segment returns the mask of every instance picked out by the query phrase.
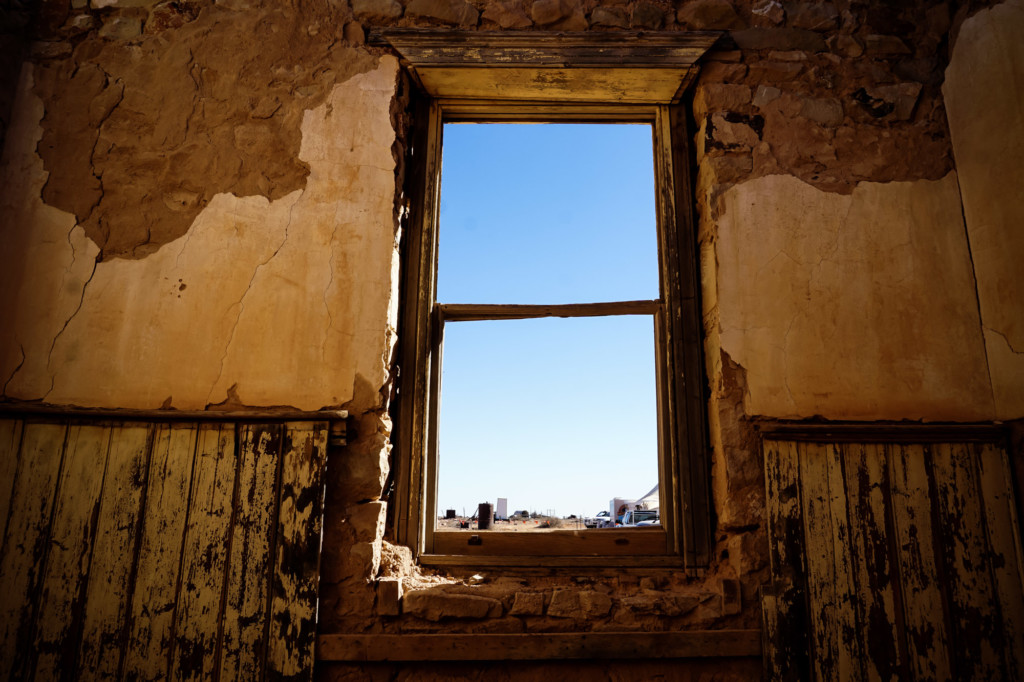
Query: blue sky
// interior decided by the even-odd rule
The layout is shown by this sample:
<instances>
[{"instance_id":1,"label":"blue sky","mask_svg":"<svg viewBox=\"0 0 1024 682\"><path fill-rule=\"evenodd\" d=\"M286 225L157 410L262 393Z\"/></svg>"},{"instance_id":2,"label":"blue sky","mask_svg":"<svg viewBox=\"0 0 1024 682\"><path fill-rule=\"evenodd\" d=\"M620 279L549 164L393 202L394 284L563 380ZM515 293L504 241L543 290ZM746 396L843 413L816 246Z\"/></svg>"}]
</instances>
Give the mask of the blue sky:
<instances>
[{"instance_id":1,"label":"blue sky","mask_svg":"<svg viewBox=\"0 0 1024 682\"><path fill-rule=\"evenodd\" d=\"M509 509L552 510L559 515L590 515L607 508L611 497L640 497L657 483L657 440L653 321L650 316L446 323L441 405L438 509L471 513L478 503L508 497ZM446 124L444 130L437 300L443 303L558 303L658 299L656 227L651 127L637 124Z\"/></svg>"}]
</instances>

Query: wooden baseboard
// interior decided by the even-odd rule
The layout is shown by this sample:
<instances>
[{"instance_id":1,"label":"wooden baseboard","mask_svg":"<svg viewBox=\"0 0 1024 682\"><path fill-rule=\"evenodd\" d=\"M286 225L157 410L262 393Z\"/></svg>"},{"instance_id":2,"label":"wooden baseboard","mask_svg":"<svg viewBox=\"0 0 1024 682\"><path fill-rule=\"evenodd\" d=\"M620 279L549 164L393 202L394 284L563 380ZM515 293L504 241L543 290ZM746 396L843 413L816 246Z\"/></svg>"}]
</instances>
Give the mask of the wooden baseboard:
<instances>
[{"instance_id":1,"label":"wooden baseboard","mask_svg":"<svg viewBox=\"0 0 1024 682\"><path fill-rule=\"evenodd\" d=\"M668 632L533 633L495 634L326 634L318 636L317 659L323 661L457 661L598 659L646 659L728 657L761 657L761 630L711 630Z\"/></svg>"}]
</instances>

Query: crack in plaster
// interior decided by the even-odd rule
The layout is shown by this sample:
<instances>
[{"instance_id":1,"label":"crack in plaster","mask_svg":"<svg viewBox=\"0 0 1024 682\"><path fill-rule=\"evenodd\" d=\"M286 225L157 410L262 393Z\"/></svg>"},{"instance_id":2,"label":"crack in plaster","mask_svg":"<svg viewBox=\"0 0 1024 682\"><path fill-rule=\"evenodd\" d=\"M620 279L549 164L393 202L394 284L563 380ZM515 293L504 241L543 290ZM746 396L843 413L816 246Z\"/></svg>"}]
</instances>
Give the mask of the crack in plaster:
<instances>
[{"instance_id":1,"label":"crack in plaster","mask_svg":"<svg viewBox=\"0 0 1024 682\"><path fill-rule=\"evenodd\" d=\"M8 387L25 363L26 357L23 345L19 343L19 350L21 355L21 359L4 384L2 395L6 396Z\"/></svg>"},{"instance_id":2,"label":"crack in plaster","mask_svg":"<svg viewBox=\"0 0 1024 682\"><path fill-rule=\"evenodd\" d=\"M322 360L326 360L327 348L330 333L334 325L334 318L328 300L328 293L334 281L335 275L335 270L334 265L337 242L337 233L341 226L340 222L337 222L337 212L335 215L336 222L331 235L331 245L328 262L330 274L329 280L323 291L322 298L324 306L328 319L328 323L324 333L324 339L321 351L321 356Z\"/></svg>"},{"instance_id":3,"label":"crack in plaster","mask_svg":"<svg viewBox=\"0 0 1024 682\"><path fill-rule=\"evenodd\" d=\"M88 287L95 275L99 262L98 260L94 260L89 276L82 285L78 304L75 309L66 320L61 328L54 337L48 352L46 369L50 371L50 366L52 362L52 355L58 341L64 333L72 321L82 309ZM52 393L55 383L55 374L51 372L50 377L50 387L43 397L43 402Z\"/></svg>"},{"instance_id":4,"label":"crack in plaster","mask_svg":"<svg viewBox=\"0 0 1024 682\"><path fill-rule=\"evenodd\" d=\"M983 324L982 327L983 332L986 331L991 332L1002 339L1012 354L1017 355L1024 355L1024 350L1017 350L1012 344L1008 336L1004 333L994 328L988 327Z\"/></svg>"},{"instance_id":5,"label":"crack in plaster","mask_svg":"<svg viewBox=\"0 0 1024 682\"><path fill-rule=\"evenodd\" d=\"M959 175L955 173L955 177L965 241L967 250L967 255L970 262L970 272L973 282L976 307L982 339L982 345L991 400L993 406L998 405L995 392L995 388L992 377L991 363L985 337L985 326L983 320L981 298L978 283L975 260L973 254L962 188ZM1009 339L1004 338L1009 347ZM1000 335L996 330L991 330ZM1017 352L1011 347L1011 351Z\"/></svg>"},{"instance_id":6,"label":"crack in plaster","mask_svg":"<svg viewBox=\"0 0 1024 682\"><path fill-rule=\"evenodd\" d=\"M88 215L83 217L84 220L89 220L105 196L102 172L97 174L95 161L103 127L124 100L124 82L117 78L113 83L119 86L118 98L95 127L96 133L89 159L90 172L97 181L99 186L99 194L96 200L89 209ZM111 77L109 73L102 71L109 86ZM147 238L148 236L149 228L147 224Z\"/></svg>"},{"instance_id":7,"label":"crack in plaster","mask_svg":"<svg viewBox=\"0 0 1024 682\"><path fill-rule=\"evenodd\" d=\"M220 368L208 394L206 402L208 406L212 404L212 396L223 376L226 361L245 307L245 300L251 290L260 270L270 263L278 254L287 242L295 208L301 197L301 193L288 209L288 217L284 229L284 237L271 255L265 260L257 265L249 282L239 301L235 305L239 308L220 362Z\"/></svg>"}]
</instances>

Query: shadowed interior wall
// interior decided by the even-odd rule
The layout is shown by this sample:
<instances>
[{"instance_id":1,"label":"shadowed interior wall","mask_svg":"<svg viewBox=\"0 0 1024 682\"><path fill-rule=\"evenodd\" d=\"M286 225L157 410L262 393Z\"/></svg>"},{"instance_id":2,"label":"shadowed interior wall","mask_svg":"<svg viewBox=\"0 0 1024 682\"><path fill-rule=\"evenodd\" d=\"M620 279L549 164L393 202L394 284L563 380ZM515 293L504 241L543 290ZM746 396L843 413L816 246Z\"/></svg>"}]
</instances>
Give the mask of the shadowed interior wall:
<instances>
[{"instance_id":1,"label":"shadowed interior wall","mask_svg":"<svg viewBox=\"0 0 1024 682\"><path fill-rule=\"evenodd\" d=\"M33 38L6 126L0 172L0 379L3 402L147 409L346 408L354 436L326 462L319 634L669 632L760 627L759 589L771 581L764 460L756 425L767 419L980 421L1024 419L1024 294L1020 290L1024 108L1021 2L818 3L711 0L364 0L311 2L106 0L90 3L47 3L31 23ZM399 250L406 218L405 177L411 86L392 50L366 44L367 30L393 26L491 31L720 31L689 92L699 246L716 547L711 569L696 578L668 569L565 571L422 570L385 538L394 390ZM324 679L540 678L564 674L602 680L624 675L751 677L759 662L751 657L726 661L650 661L571 666L545 662L321 664ZM78 465L84 474L50 490L105 506L117 503L94 475L110 454L67 450L61 435L48 454ZM22 461L9 448L0 460L4 490L18 491ZM12 613L48 613L41 574L29 578L39 599L5 606ZM113 452L133 444L131 429L95 425ZM34 534L54 564L64 550L52 527ZM165 603L175 614L194 603L175 592ZM258 470L238 460L237 475ZM162 641L153 650L174 657Z\"/></svg>"}]
</instances>

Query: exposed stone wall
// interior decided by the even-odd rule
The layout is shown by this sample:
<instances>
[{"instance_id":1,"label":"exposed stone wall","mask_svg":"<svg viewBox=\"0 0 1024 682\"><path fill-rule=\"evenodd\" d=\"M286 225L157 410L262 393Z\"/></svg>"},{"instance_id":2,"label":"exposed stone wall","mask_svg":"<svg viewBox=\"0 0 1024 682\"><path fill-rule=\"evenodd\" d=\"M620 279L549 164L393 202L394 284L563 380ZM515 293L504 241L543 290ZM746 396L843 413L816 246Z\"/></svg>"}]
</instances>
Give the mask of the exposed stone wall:
<instances>
[{"instance_id":1,"label":"exposed stone wall","mask_svg":"<svg viewBox=\"0 0 1024 682\"><path fill-rule=\"evenodd\" d=\"M758 626L757 589L767 580L763 473L755 425L759 418L974 420L1023 418L1019 276L1021 204L1006 200L1022 182L1020 0L986 9L979 3L778 2L774 0L337 0L326 2L78 0L43 4L6 135L0 180L0 320L0 375L4 399L93 406L195 409L237 406L347 407L353 415L351 445L330 455L320 623L326 632L549 632ZM722 30L724 36L705 60L691 97L717 530L715 564L699 579L668 570L582 571L423 571L412 566L403 550L383 542L391 425L387 417L397 286L397 229L407 117L405 93L395 57L364 44L366 30L378 26L450 26L481 30ZM500 679L540 677L553 669L525 664L473 668L425 666L424 680L452 674ZM342 679L395 679L408 672L396 666L336 667L324 672ZM617 679L613 667L572 669L586 678ZM721 675L751 673L701 663L691 670ZM651 676L680 666L650 664Z\"/></svg>"}]
</instances>

